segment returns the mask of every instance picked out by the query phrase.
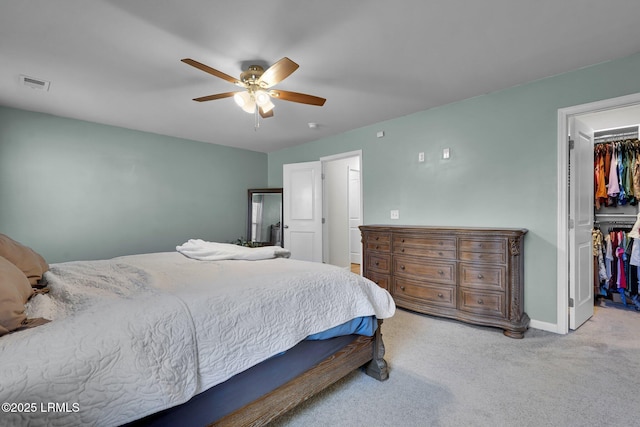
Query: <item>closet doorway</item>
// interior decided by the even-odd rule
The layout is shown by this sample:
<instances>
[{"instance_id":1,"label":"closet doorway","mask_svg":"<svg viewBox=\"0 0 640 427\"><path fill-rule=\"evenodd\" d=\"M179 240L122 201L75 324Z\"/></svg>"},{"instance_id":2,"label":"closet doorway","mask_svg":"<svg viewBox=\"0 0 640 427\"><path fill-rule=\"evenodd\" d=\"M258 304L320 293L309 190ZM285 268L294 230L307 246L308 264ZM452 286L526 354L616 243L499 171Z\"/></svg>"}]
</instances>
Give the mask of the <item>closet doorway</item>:
<instances>
[{"instance_id":1,"label":"closet doorway","mask_svg":"<svg viewBox=\"0 0 640 427\"><path fill-rule=\"evenodd\" d=\"M321 158L323 178L323 242L323 256L324 262L350 270L357 265L361 265L361 240L359 227L363 222L361 168L361 151L355 151Z\"/></svg>"},{"instance_id":2,"label":"closet doorway","mask_svg":"<svg viewBox=\"0 0 640 427\"><path fill-rule=\"evenodd\" d=\"M558 247L558 285L557 308L558 318L556 332L566 334L571 329L576 329L593 315L594 293L594 270L590 231L594 222L593 157L594 135L603 130L640 125L640 93L628 96L562 109L558 112ZM638 212L636 205L632 208L626 207L615 214L609 213L613 222L616 215L628 222L630 217ZM570 150L570 140L574 141Z\"/></svg>"}]
</instances>

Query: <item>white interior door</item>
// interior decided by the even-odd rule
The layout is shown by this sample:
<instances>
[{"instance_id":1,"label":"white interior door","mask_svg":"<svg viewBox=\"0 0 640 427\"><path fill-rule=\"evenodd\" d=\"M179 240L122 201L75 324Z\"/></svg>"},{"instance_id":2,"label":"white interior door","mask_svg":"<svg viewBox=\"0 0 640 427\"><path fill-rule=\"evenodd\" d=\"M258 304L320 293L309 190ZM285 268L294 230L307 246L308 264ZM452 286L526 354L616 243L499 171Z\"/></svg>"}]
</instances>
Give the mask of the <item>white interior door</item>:
<instances>
[{"instance_id":1,"label":"white interior door","mask_svg":"<svg viewBox=\"0 0 640 427\"><path fill-rule=\"evenodd\" d=\"M592 243L594 192L593 163L593 130L576 118L572 118L570 125L570 133L574 148L570 150L569 159L569 215L570 221L569 228L569 250L570 254L569 279L569 328L575 330L590 318L594 312L594 273Z\"/></svg>"},{"instance_id":2,"label":"white interior door","mask_svg":"<svg viewBox=\"0 0 640 427\"><path fill-rule=\"evenodd\" d=\"M322 262L322 167L320 161L310 162L283 165L283 234L284 248L291 250L291 258L306 261Z\"/></svg>"},{"instance_id":3,"label":"white interior door","mask_svg":"<svg viewBox=\"0 0 640 427\"><path fill-rule=\"evenodd\" d=\"M350 158L330 161L323 161L323 188L324 236L323 246L324 252L324 262L347 269L350 269L349 219L349 187L348 174Z\"/></svg>"},{"instance_id":4,"label":"white interior door","mask_svg":"<svg viewBox=\"0 0 640 427\"><path fill-rule=\"evenodd\" d=\"M361 177L360 170L349 168L349 215L350 241L350 259L351 263L362 264L361 235L359 227L362 223L361 194L361 182L360 184Z\"/></svg>"}]
</instances>

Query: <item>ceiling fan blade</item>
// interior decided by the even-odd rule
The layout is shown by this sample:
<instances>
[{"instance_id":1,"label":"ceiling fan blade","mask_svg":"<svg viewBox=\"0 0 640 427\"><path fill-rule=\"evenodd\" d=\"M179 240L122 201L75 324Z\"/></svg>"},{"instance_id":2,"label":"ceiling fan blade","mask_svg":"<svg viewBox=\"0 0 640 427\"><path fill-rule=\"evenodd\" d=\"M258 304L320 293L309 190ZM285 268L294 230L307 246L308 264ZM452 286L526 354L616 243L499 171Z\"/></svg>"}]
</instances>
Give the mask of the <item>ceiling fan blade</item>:
<instances>
[{"instance_id":1,"label":"ceiling fan blade","mask_svg":"<svg viewBox=\"0 0 640 427\"><path fill-rule=\"evenodd\" d=\"M269 92L271 96L277 99L294 102L306 104L319 106L323 106L326 101L326 99L310 95L295 92L279 90L271 90Z\"/></svg>"},{"instance_id":2,"label":"ceiling fan blade","mask_svg":"<svg viewBox=\"0 0 640 427\"><path fill-rule=\"evenodd\" d=\"M266 118L273 117L274 113L273 108L267 112L264 112L261 106L259 109L260 116L263 118Z\"/></svg>"},{"instance_id":3,"label":"ceiling fan blade","mask_svg":"<svg viewBox=\"0 0 640 427\"><path fill-rule=\"evenodd\" d=\"M205 96L192 99L195 101L201 102L214 100L226 98L234 96L234 95L239 92L225 92L227 93L222 93Z\"/></svg>"},{"instance_id":4,"label":"ceiling fan blade","mask_svg":"<svg viewBox=\"0 0 640 427\"><path fill-rule=\"evenodd\" d=\"M205 72L242 87L244 87L243 83L239 80L227 74L217 70L199 62L189 58L185 58L185 59L180 60L185 63L201 70Z\"/></svg>"},{"instance_id":5,"label":"ceiling fan blade","mask_svg":"<svg viewBox=\"0 0 640 427\"><path fill-rule=\"evenodd\" d=\"M263 73L258 82L261 87L268 88L273 86L286 78L294 72L299 66L298 64L286 57L284 57L271 66Z\"/></svg>"}]
</instances>

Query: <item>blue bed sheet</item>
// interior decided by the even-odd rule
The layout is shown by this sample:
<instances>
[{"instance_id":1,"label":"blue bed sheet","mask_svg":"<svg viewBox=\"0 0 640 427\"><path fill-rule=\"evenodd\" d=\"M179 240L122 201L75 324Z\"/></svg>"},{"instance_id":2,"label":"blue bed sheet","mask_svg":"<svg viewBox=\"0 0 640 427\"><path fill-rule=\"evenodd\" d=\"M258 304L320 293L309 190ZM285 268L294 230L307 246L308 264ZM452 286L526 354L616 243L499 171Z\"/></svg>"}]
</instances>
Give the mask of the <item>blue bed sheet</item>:
<instances>
[{"instance_id":1,"label":"blue bed sheet","mask_svg":"<svg viewBox=\"0 0 640 427\"><path fill-rule=\"evenodd\" d=\"M355 335L373 336L377 328L378 324L377 320L375 316L367 316L355 318L342 324L319 333L310 335L305 339L310 340L324 340L339 336L356 334Z\"/></svg>"}]
</instances>

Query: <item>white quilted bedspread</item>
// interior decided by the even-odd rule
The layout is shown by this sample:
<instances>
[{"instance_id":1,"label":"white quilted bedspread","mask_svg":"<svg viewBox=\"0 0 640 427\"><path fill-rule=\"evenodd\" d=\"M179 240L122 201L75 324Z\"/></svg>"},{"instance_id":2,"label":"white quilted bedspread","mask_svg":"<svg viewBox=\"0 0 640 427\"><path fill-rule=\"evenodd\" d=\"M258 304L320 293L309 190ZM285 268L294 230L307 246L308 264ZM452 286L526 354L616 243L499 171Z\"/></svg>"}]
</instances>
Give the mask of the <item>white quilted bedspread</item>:
<instances>
[{"instance_id":1,"label":"white quilted bedspread","mask_svg":"<svg viewBox=\"0 0 640 427\"><path fill-rule=\"evenodd\" d=\"M393 316L395 306L389 294L369 280L332 266L280 258L257 261L195 261L177 253L158 253L115 258L111 260L53 264L46 274L51 290L50 294L36 296L28 305L28 316L54 319L47 325L0 337L0 402L14 403L17 412L0 412L0 425L67 426L73 425L116 426L187 401L193 396L270 357L290 348L310 334L320 332L359 316L374 315L382 319Z\"/></svg>"}]
</instances>

